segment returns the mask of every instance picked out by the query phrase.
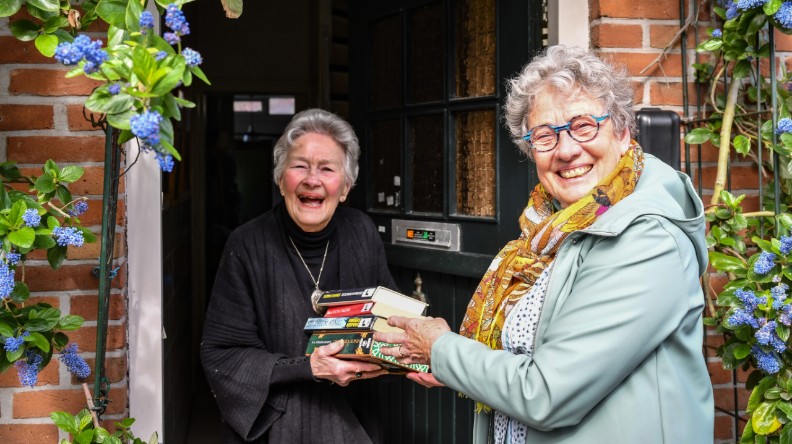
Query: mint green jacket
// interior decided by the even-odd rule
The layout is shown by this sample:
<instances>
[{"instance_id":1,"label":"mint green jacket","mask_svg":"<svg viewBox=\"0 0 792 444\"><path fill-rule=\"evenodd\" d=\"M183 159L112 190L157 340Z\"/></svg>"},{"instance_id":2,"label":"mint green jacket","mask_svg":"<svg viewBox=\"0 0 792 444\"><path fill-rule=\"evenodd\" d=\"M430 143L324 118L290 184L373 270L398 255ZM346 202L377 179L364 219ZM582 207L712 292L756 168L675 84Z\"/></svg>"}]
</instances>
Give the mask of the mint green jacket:
<instances>
[{"instance_id":1,"label":"mint green jacket","mask_svg":"<svg viewBox=\"0 0 792 444\"><path fill-rule=\"evenodd\" d=\"M556 258L536 333L533 357L492 350L485 345L451 332L443 335L431 346L432 372L440 382L528 425L527 444L584 444L600 443L619 444L712 444L714 414L712 390L702 351L703 330L702 315L704 300L699 280L707 265L703 206L688 178L647 153L644 171L633 194L616 204L588 228L571 234L563 243ZM473 433L475 443L490 443L490 414L476 414Z\"/></svg>"}]
</instances>

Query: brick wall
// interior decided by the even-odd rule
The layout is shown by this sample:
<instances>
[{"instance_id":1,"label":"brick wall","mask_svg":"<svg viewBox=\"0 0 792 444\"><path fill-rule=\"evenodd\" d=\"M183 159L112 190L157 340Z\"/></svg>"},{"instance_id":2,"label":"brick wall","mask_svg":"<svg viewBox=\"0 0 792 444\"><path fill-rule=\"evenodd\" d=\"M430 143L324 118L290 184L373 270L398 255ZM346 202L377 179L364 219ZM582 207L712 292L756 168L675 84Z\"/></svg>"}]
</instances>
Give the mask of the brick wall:
<instances>
[{"instance_id":1,"label":"brick wall","mask_svg":"<svg viewBox=\"0 0 792 444\"><path fill-rule=\"evenodd\" d=\"M656 64L648 71L641 72L659 56L680 28L680 20L688 17L688 10L680 14L680 0L655 0L651 2L637 2L625 0L590 0L591 46L603 57L625 64L633 77L638 108L651 106L675 111L684 117L681 44L677 42L668 52L662 63ZM734 418L719 410L734 411L736 398L741 415L750 396L744 385L747 374L738 372L736 384L732 372L723 369L712 348L707 347L706 357L715 393L715 443L732 443L736 441ZM758 173L754 163L734 154L731 159L731 185L733 194L747 194L744 206L748 212L758 210ZM692 167L690 173L696 185L700 174L703 182L703 200L709 202L716 171L717 149L708 144L701 147L691 146ZM687 57L689 82L688 95L691 104L690 113L695 114L696 92L707 95L707 91L697 91L693 81L694 70L690 67L696 60L694 32L699 34L699 42L707 38L707 27L721 27L706 5L698 14L699 21L698 30L689 29L687 41ZM792 47L791 37L776 32L776 47L779 66L789 65ZM706 345L716 348L723 340L711 330L707 336ZM725 276L715 276L713 288L720 289L725 282ZM685 5L689 8L699 1L687 0ZM745 425L745 421L739 421L740 434ZM685 153L683 144L682 160ZM700 157L701 168L697 165Z\"/></svg>"},{"instance_id":2,"label":"brick wall","mask_svg":"<svg viewBox=\"0 0 792 444\"><path fill-rule=\"evenodd\" d=\"M104 134L84 119L82 104L96 83L82 76L70 79L65 78L66 69L51 59L41 56L32 42L20 42L9 32L9 24L20 16L0 19L0 161L15 160L25 174L40 174L41 165L50 157L60 165L75 164L86 169L83 178L71 186L74 196L83 195L89 197L89 211L81 217L83 225L92 229L100 238L103 180ZM74 414L86 405L81 386L58 360L54 359L40 375L38 385L32 389L20 387L14 368L0 375L0 441L4 444L55 443L65 436L49 420L49 412L63 410ZM93 276L92 269L98 265L99 242L71 249L68 258L58 271L51 270L44 255L30 255L25 273L34 301L44 301L60 308L62 312L80 315L86 319L85 326L69 335L93 370L95 358L98 279ZM114 279L110 307L106 360L111 402L103 418L106 426L127 414L126 299L124 183L120 187L116 243L116 265L121 265L118 276ZM104 32L92 32L92 38L103 37Z\"/></svg>"}]
</instances>

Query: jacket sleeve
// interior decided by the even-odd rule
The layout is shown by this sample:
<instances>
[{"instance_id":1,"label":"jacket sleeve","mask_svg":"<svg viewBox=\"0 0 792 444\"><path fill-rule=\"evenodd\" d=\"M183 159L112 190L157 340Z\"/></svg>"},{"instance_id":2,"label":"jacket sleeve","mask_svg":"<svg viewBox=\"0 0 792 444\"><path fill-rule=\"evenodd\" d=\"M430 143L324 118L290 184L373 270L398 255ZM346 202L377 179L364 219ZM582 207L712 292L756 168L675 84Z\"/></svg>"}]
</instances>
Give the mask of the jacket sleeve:
<instances>
[{"instance_id":1,"label":"jacket sleeve","mask_svg":"<svg viewBox=\"0 0 792 444\"><path fill-rule=\"evenodd\" d=\"M259 337L253 301L253 289L250 259L246 252L242 242L231 237L222 256L207 312L201 347L201 358L206 376L224 419L234 431L246 440L259 438L285 410L286 395L277 388L273 372L277 365L299 370L291 373L293 379L313 379L304 357L290 359L282 355L270 352Z\"/></svg>"},{"instance_id":2,"label":"jacket sleeve","mask_svg":"<svg viewBox=\"0 0 792 444\"><path fill-rule=\"evenodd\" d=\"M548 430L577 424L671 335L679 328L688 312L702 310L695 302L698 282L696 259L692 244L678 228L651 217L636 219L620 236L598 240L586 255L576 258L579 267L573 282L557 282L551 277L551 286L572 285L568 295L543 316L551 316L532 357L492 350L480 343L452 333L445 333L433 344L431 358L432 370L439 381L539 430Z\"/></svg>"}]
</instances>

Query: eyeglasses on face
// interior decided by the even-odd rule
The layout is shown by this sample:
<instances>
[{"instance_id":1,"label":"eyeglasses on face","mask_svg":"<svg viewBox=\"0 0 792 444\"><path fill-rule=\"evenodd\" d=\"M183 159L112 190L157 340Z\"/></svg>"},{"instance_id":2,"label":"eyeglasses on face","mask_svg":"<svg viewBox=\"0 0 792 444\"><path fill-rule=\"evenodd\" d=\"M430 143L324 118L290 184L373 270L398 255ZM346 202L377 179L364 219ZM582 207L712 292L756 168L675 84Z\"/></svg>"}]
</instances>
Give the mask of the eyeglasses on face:
<instances>
[{"instance_id":1,"label":"eyeglasses on face","mask_svg":"<svg viewBox=\"0 0 792 444\"><path fill-rule=\"evenodd\" d=\"M600 127L600 123L609 117L609 113L602 116L584 115L576 116L564 124L556 126L552 125L541 125L533 128L522 138L530 143L532 148L539 152L545 152L553 150L556 147L559 140L559 133L565 130L573 140L581 143L593 140L597 135Z\"/></svg>"}]
</instances>

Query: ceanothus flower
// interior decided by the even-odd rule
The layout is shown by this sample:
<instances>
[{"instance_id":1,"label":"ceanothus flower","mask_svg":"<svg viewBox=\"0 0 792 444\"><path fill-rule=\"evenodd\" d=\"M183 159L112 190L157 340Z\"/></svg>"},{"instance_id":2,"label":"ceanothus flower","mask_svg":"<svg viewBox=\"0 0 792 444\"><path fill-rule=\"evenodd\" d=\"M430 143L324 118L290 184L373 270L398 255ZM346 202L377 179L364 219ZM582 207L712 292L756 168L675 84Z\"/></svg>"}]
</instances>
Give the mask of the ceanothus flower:
<instances>
[{"instance_id":1,"label":"ceanothus flower","mask_svg":"<svg viewBox=\"0 0 792 444\"><path fill-rule=\"evenodd\" d=\"M755 345L752 348L751 352L757 362L757 368L767 374L777 374L780 370L780 364L773 354L772 352L765 352L760 347Z\"/></svg>"},{"instance_id":2,"label":"ceanothus flower","mask_svg":"<svg viewBox=\"0 0 792 444\"><path fill-rule=\"evenodd\" d=\"M60 361L64 363L69 371L81 380L87 378L91 372L90 368L86 362L77 352L77 343L71 343L62 350L60 356Z\"/></svg>"},{"instance_id":3,"label":"ceanothus flower","mask_svg":"<svg viewBox=\"0 0 792 444\"><path fill-rule=\"evenodd\" d=\"M41 356L35 353L28 351L26 354L26 359L22 359L15 362L15 367L17 368L19 381L23 386L32 387L36 385L41 364L43 360Z\"/></svg>"},{"instance_id":4,"label":"ceanothus flower","mask_svg":"<svg viewBox=\"0 0 792 444\"><path fill-rule=\"evenodd\" d=\"M14 279L15 271L9 268L8 264L4 261L0 261L0 300L8 298L13 291L15 284Z\"/></svg>"},{"instance_id":5,"label":"ceanothus flower","mask_svg":"<svg viewBox=\"0 0 792 444\"><path fill-rule=\"evenodd\" d=\"M186 19L183 13L176 4L172 3L166 7L165 24L177 34L181 36L190 34L189 24Z\"/></svg>"},{"instance_id":6,"label":"ceanothus flower","mask_svg":"<svg viewBox=\"0 0 792 444\"><path fill-rule=\"evenodd\" d=\"M152 29L154 25L154 17L150 11L145 11L141 13L139 21L139 25L142 33L146 33L146 29Z\"/></svg>"},{"instance_id":7,"label":"ceanothus flower","mask_svg":"<svg viewBox=\"0 0 792 444\"><path fill-rule=\"evenodd\" d=\"M778 315L778 319L783 325L790 326L792 325L792 304L789 304L782 306Z\"/></svg>"},{"instance_id":8,"label":"ceanothus flower","mask_svg":"<svg viewBox=\"0 0 792 444\"><path fill-rule=\"evenodd\" d=\"M782 4L778 10L774 15L777 22L785 28L792 28L792 2L787 1Z\"/></svg>"},{"instance_id":9,"label":"ceanothus flower","mask_svg":"<svg viewBox=\"0 0 792 444\"><path fill-rule=\"evenodd\" d=\"M787 291L789 288L788 284L780 283L772 288L771 289L771 293L774 300L773 303L773 309L777 310L783 306L783 304L787 297Z\"/></svg>"},{"instance_id":10,"label":"ceanothus flower","mask_svg":"<svg viewBox=\"0 0 792 444\"><path fill-rule=\"evenodd\" d=\"M730 325L735 327L745 325L749 326L755 329L759 328L759 323L758 319L754 316L752 312L742 309L736 309L734 313L728 318L727 323Z\"/></svg>"},{"instance_id":11,"label":"ceanothus flower","mask_svg":"<svg viewBox=\"0 0 792 444\"><path fill-rule=\"evenodd\" d=\"M158 51L155 55L155 59L156 61L160 61L165 58L168 54L166 51Z\"/></svg>"},{"instance_id":12,"label":"ceanothus flower","mask_svg":"<svg viewBox=\"0 0 792 444\"><path fill-rule=\"evenodd\" d=\"M130 120L131 130L133 134L143 140L144 144L152 146L158 145L160 141L159 136L159 126L163 119L159 112L155 111L144 111L143 113L133 116Z\"/></svg>"},{"instance_id":13,"label":"ceanothus flower","mask_svg":"<svg viewBox=\"0 0 792 444\"><path fill-rule=\"evenodd\" d=\"M185 57L186 63L188 67L194 67L200 65L203 61L200 53L190 48L184 48L182 51L182 55Z\"/></svg>"},{"instance_id":14,"label":"ceanothus flower","mask_svg":"<svg viewBox=\"0 0 792 444\"><path fill-rule=\"evenodd\" d=\"M88 204L85 200L80 200L73 204L73 209L67 211L68 214L75 217L80 216L88 210Z\"/></svg>"},{"instance_id":15,"label":"ceanothus flower","mask_svg":"<svg viewBox=\"0 0 792 444\"><path fill-rule=\"evenodd\" d=\"M164 154L157 152L156 157L162 171L168 172L172 172L175 163L171 154Z\"/></svg>"},{"instance_id":16,"label":"ceanothus flower","mask_svg":"<svg viewBox=\"0 0 792 444\"><path fill-rule=\"evenodd\" d=\"M780 239L780 252L785 255L789 254L790 251L792 251L792 236L782 236Z\"/></svg>"},{"instance_id":17,"label":"ceanothus flower","mask_svg":"<svg viewBox=\"0 0 792 444\"><path fill-rule=\"evenodd\" d=\"M34 228L40 225L41 218L36 209L27 209L23 215L22 218L25 223L29 227Z\"/></svg>"},{"instance_id":18,"label":"ceanothus flower","mask_svg":"<svg viewBox=\"0 0 792 444\"><path fill-rule=\"evenodd\" d=\"M717 38L721 38L722 36L722 31L719 29L714 29L712 32L712 37Z\"/></svg>"},{"instance_id":19,"label":"ceanothus flower","mask_svg":"<svg viewBox=\"0 0 792 444\"><path fill-rule=\"evenodd\" d=\"M8 352L16 352L24 342L24 338L30 335L29 331L24 331L18 338L10 337L6 339L4 345L4 349Z\"/></svg>"},{"instance_id":20,"label":"ceanothus flower","mask_svg":"<svg viewBox=\"0 0 792 444\"><path fill-rule=\"evenodd\" d=\"M735 296L741 301L747 312L753 313L762 301L762 300L755 295L753 291L739 289L735 291Z\"/></svg>"},{"instance_id":21,"label":"ceanothus flower","mask_svg":"<svg viewBox=\"0 0 792 444\"><path fill-rule=\"evenodd\" d=\"M768 0L737 0L737 7L742 10L747 10L756 7L764 5Z\"/></svg>"},{"instance_id":22,"label":"ceanothus flower","mask_svg":"<svg viewBox=\"0 0 792 444\"><path fill-rule=\"evenodd\" d=\"M731 20L737 17L740 13L740 12L736 3L731 3L727 9L726 14L726 18L727 20Z\"/></svg>"},{"instance_id":23,"label":"ceanothus flower","mask_svg":"<svg viewBox=\"0 0 792 444\"><path fill-rule=\"evenodd\" d=\"M73 246L80 247L84 244L84 238L82 232L74 227L55 227L52 231L52 235L56 237L56 241L59 246L65 246L69 245Z\"/></svg>"},{"instance_id":24,"label":"ceanothus flower","mask_svg":"<svg viewBox=\"0 0 792 444\"><path fill-rule=\"evenodd\" d=\"M169 32L164 32L163 37L170 45L174 45L180 42L181 40L178 34L177 33Z\"/></svg>"},{"instance_id":25,"label":"ceanothus flower","mask_svg":"<svg viewBox=\"0 0 792 444\"><path fill-rule=\"evenodd\" d=\"M759 258L754 265L754 271L756 274L763 275L768 273L775 265L774 261L776 257L775 253L762 252Z\"/></svg>"},{"instance_id":26,"label":"ceanothus flower","mask_svg":"<svg viewBox=\"0 0 792 444\"><path fill-rule=\"evenodd\" d=\"M778 121L776 130L776 134L788 133L792 133L792 119L788 118L783 118Z\"/></svg>"},{"instance_id":27,"label":"ceanothus flower","mask_svg":"<svg viewBox=\"0 0 792 444\"><path fill-rule=\"evenodd\" d=\"M121 88L121 85L117 83L114 83L108 86L108 92L112 95L116 95L120 92Z\"/></svg>"},{"instance_id":28,"label":"ceanothus flower","mask_svg":"<svg viewBox=\"0 0 792 444\"><path fill-rule=\"evenodd\" d=\"M60 43L57 47L54 55L55 59L67 66L76 64L82 60L86 60L82 70L87 74L91 74L99 70L100 65L109 58L106 51L101 49L103 42L99 39L92 41L87 35L81 34L75 38L73 42L66 42Z\"/></svg>"},{"instance_id":29,"label":"ceanothus flower","mask_svg":"<svg viewBox=\"0 0 792 444\"><path fill-rule=\"evenodd\" d=\"M12 265L16 265L19 261L21 258L21 254L13 251L6 254L6 258L9 264Z\"/></svg>"}]
</instances>

